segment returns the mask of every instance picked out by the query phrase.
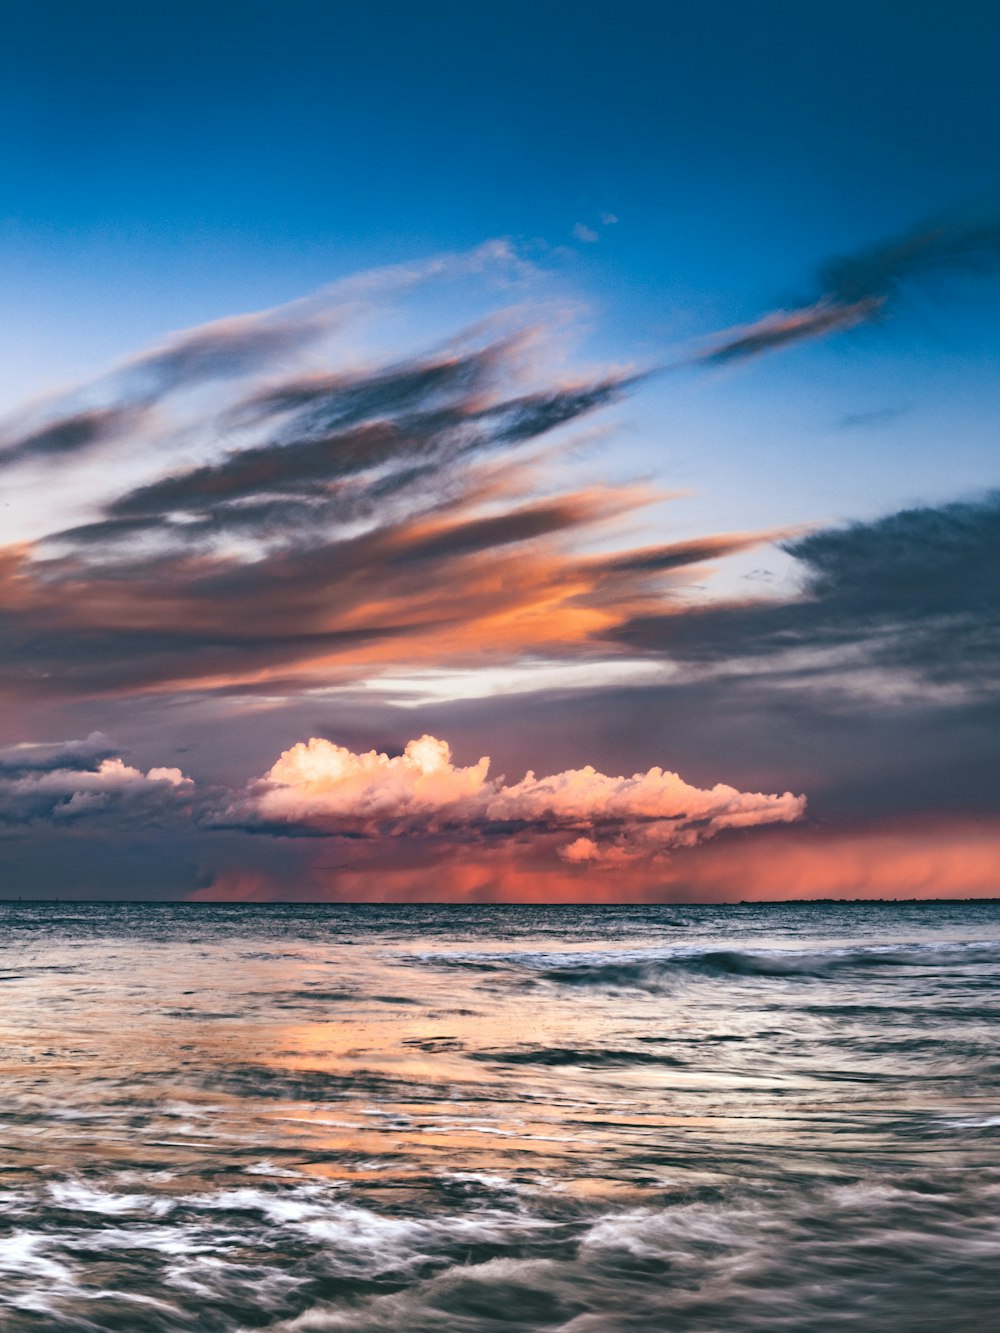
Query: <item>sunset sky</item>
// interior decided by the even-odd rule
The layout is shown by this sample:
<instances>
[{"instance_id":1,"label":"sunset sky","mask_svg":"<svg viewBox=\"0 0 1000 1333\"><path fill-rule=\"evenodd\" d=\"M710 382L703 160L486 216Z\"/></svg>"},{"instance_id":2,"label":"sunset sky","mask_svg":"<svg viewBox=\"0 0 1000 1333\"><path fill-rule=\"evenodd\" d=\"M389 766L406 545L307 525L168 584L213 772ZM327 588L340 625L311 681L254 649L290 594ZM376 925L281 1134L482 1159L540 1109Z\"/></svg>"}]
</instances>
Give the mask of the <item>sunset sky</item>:
<instances>
[{"instance_id":1,"label":"sunset sky","mask_svg":"<svg viewBox=\"0 0 1000 1333\"><path fill-rule=\"evenodd\" d=\"M44 2L7 11L0 43L3 305L0 327L0 895L48 898L678 900L1000 895L1000 381L994 353L1000 321L1000 27L985 5L650 4L540 4L175 2L165 7Z\"/></svg>"}]
</instances>

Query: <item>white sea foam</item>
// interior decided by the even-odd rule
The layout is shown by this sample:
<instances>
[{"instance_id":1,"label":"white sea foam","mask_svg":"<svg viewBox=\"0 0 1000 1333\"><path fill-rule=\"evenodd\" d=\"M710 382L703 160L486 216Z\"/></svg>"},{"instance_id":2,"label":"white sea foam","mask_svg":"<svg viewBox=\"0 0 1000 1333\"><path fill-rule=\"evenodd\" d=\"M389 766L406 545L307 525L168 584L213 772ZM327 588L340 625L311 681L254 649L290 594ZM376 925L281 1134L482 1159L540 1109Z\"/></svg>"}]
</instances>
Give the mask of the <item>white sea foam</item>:
<instances>
[{"instance_id":1,"label":"white sea foam","mask_svg":"<svg viewBox=\"0 0 1000 1333\"><path fill-rule=\"evenodd\" d=\"M168 1198L143 1194L119 1194L93 1186L82 1180L52 1181L48 1186L48 1192L55 1203L63 1208L98 1213L111 1216L126 1213L139 1213L162 1216L173 1210L174 1202Z\"/></svg>"}]
</instances>

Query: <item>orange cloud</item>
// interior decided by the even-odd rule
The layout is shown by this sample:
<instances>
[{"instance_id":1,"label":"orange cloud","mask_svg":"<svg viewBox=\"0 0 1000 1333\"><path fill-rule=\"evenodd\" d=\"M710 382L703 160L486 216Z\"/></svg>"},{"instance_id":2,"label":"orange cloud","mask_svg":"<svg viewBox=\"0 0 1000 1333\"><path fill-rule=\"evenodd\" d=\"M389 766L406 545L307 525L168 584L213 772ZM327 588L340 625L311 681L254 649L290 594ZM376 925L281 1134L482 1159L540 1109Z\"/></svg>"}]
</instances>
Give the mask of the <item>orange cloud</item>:
<instances>
[{"instance_id":1,"label":"orange cloud","mask_svg":"<svg viewBox=\"0 0 1000 1333\"><path fill-rule=\"evenodd\" d=\"M0 684L19 692L98 693L156 689L201 688L294 679L310 685L404 663L496 664L530 653L615 655L612 632L649 610L662 611L690 567L704 578L706 560L768 540L771 534L738 534L597 557L577 555L567 546L653 497L630 489L610 487L485 514L476 509L491 493L477 493L458 514L417 515L350 537L272 553L258 559L197 552L175 553L125 566L114 563L93 566L76 556L42 561L30 547L0 550L0 621L9 642L24 645L16 674L0 673Z\"/></svg>"},{"instance_id":2,"label":"orange cloud","mask_svg":"<svg viewBox=\"0 0 1000 1333\"><path fill-rule=\"evenodd\" d=\"M372 751L358 755L325 739L313 738L285 751L269 771L215 817L217 825L280 833L308 833L371 838L437 834L468 840L500 835L566 835L557 850L568 863L657 857L676 847L693 845L726 829L797 820L804 813L805 797L743 792L721 783L708 790L691 786L675 773L657 767L630 777L606 775L589 766L540 778L530 771L512 786L488 775L488 757L469 767L454 766L448 744L427 734L406 744L403 754L394 757Z\"/></svg>"}]
</instances>

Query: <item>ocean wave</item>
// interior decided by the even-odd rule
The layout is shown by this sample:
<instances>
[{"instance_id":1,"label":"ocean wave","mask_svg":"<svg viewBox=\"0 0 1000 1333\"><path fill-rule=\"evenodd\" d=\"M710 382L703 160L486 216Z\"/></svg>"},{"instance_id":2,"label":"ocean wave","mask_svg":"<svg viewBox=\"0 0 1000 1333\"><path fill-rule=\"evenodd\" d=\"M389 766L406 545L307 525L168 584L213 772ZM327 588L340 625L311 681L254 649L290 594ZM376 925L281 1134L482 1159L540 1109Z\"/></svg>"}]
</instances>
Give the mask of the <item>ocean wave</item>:
<instances>
[{"instance_id":1,"label":"ocean wave","mask_svg":"<svg viewBox=\"0 0 1000 1333\"><path fill-rule=\"evenodd\" d=\"M350 1196L339 1182L296 1179L171 1194L122 1194L109 1182L70 1176L36 1190L5 1194L0 1209L8 1233L0 1238L0 1324L4 1329L37 1328L24 1317L46 1316L46 1328L93 1333L106 1330L234 1330L297 1315L322 1291L347 1296L420 1280L465 1258L480 1262L513 1247L524 1247L559 1224L518 1208L518 1192L507 1189L504 1208L492 1202L455 1212L375 1209ZM135 1305L147 1307L146 1315L136 1314Z\"/></svg>"},{"instance_id":2,"label":"ocean wave","mask_svg":"<svg viewBox=\"0 0 1000 1333\"><path fill-rule=\"evenodd\" d=\"M667 1328L690 1333L718 1333L718 1329L797 1333L806 1329L876 1328L892 1333L971 1333L992 1325L998 1288L995 1264L1000 1255L1000 1229L989 1210L990 1190L977 1200L979 1211L962 1205L944 1178L891 1184L879 1182L703 1201L678 1201L675 1206L606 1212L583 1226L568 1245L544 1255L513 1251L474 1262L456 1262L396 1292L371 1294L365 1301L327 1301L278 1326L282 1333L473 1333L555 1330L577 1333L640 1333ZM963 1275L960 1289L953 1287L956 1271Z\"/></svg>"},{"instance_id":3,"label":"ocean wave","mask_svg":"<svg viewBox=\"0 0 1000 1333\"><path fill-rule=\"evenodd\" d=\"M617 989L658 990L683 977L766 979L827 978L842 972L905 968L952 969L961 966L997 965L1000 961L1000 942L969 943L918 943L883 946L835 947L812 949L677 948L577 953L420 954L420 960L438 967L471 970L569 986Z\"/></svg>"},{"instance_id":4,"label":"ocean wave","mask_svg":"<svg viewBox=\"0 0 1000 1333\"><path fill-rule=\"evenodd\" d=\"M530 1190L499 1174L456 1174L454 1195L443 1209L433 1206L431 1192L372 1203L341 1182L300 1177L172 1192L119 1192L112 1177L71 1177L4 1195L1 1207L9 1233L0 1241L0 1323L13 1330L47 1327L89 1333L125 1328L161 1333L242 1333L264 1325L288 1333L504 1333L515 1328L525 1333L629 1333L664 1328L703 1333L872 1327L898 1333L967 1333L991 1326L1000 1287L1000 1172L984 1170L974 1179L945 1168L928 1173L876 1175L850 1183L809 1183L673 1192L646 1206L619 1207L575 1201L537 1181Z\"/></svg>"},{"instance_id":5,"label":"ocean wave","mask_svg":"<svg viewBox=\"0 0 1000 1333\"><path fill-rule=\"evenodd\" d=\"M639 1065L682 1067L688 1063L679 1057L643 1050L626 1050L583 1047L582 1048L547 1047L529 1047L510 1050L482 1050L471 1053L469 1059L511 1065L534 1065L550 1067L576 1066L586 1068L626 1068Z\"/></svg>"}]
</instances>

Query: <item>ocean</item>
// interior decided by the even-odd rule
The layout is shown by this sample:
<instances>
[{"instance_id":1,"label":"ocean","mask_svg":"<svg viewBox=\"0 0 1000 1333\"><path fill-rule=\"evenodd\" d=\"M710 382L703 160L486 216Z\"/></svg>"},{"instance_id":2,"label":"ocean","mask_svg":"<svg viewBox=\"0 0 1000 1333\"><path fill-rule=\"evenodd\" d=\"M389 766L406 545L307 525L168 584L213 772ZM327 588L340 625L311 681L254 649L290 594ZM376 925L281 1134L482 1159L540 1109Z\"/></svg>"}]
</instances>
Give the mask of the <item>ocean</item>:
<instances>
[{"instance_id":1,"label":"ocean","mask_svg":"<svg viewBox=\"0 0 1000 1333\"><path fill-rule=\"evenodd\" d=\"M0 1328L11 1333L39 1330L226 1333L248 1329L415 1333L809 1330L986 1330L1000 1325L1000 903L602 907L8 903L0 905L0 994L3 1004L0 1124Z\"/></svg>"}]
</instances>

